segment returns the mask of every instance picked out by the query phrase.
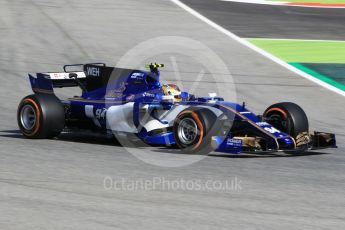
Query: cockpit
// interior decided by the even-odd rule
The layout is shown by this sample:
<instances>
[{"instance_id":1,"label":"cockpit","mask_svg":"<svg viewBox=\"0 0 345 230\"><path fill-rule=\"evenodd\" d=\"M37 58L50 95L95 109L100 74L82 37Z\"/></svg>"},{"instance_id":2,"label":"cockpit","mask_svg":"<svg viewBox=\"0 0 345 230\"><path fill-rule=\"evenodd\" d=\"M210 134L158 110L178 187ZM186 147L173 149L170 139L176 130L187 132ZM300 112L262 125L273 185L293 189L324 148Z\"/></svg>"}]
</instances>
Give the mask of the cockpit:
<instances>
[{"instance_id":1,"label":"cockpit","mask_svg":"<svg viewBox=\"0 0 345 230\"><path fill-rule=\"evenodd\" d=\"M179 87L175 84L164 84L163 86L162 84L162 89L163 95L167 96L168 97L170 96L174 103L175 102L180 102L182 99L181 95L181 91Z\"/></svg>"}]
</instances>

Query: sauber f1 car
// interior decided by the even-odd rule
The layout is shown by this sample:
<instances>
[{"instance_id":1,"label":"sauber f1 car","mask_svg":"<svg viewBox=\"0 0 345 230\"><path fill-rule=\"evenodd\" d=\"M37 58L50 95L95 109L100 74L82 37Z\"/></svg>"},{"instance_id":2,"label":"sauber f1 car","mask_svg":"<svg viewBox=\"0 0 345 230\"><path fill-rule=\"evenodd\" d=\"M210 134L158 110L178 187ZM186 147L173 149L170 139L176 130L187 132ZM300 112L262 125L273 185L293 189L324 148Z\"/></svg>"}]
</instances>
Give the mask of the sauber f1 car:
<instances>
[{"instance_id":1,"label":"sauber f1 car","mask_svg":"<svg viewBox=\"0 0 345 230\"><path fill-rule=\"evenodd\" d=\"M171 84L164 85L159 82L161 64L147 64L148 71L110 67L102 63L86 64L66 65L63 72L52 72L29 74L30 83L34 93L22 99L18 107L17 118L19 127L23 135L28 138L52 138L57 136L62 132L69 132L85 130L107 134L120 133L124 135L133 135L144 142L152 146L157 145L176 146L186 153L208 153L212 151L230 153L253 152L267 152L288 151L297 152L316 149L336 147L335 134L320 132L309 132L308 119L302 108L292 102L283 102L269 106L262 115L256 115L246 108L245 104L239 104L228 102L214 94L204 97L199 97L180 91L177 85ZM80 87L82 91L81 96L75 96L66 100L60 100L54 93L54 89L63 87Z\"/></svg>"}]
</instances>

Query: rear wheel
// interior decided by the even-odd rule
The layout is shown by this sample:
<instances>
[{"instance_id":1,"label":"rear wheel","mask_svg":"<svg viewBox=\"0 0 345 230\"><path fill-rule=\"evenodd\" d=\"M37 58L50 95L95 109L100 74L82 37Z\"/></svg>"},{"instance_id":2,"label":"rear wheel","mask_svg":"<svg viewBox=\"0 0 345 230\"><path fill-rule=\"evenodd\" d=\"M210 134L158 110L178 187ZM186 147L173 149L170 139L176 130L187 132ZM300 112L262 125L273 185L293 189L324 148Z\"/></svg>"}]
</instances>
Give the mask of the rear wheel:
<instances>
[{"instance_id":1,"label":"rear wheel","mask_svg":"<svg viewBox=\"0 0 345 230\"><path fill-rule=\"evenodd\" d=\"M51 138L59 135L62 130L63 130L65 121L64 109L62 104L58 98L54 95L40 94L34 94L26 97L21 101L18 107L17 116L17 120L20 130L25 137L30 138Z\"/></svg>"},{"instance_id":2,"label":"rear wheel","mask_svg":"<svg viewBox=\"0 0 345 230\"><path fill-rule=\"evenodd\" d=\"M216 115L211 111L207 109L201 108L191 108L183 111L178 115L174 123L173 129L174 137L176 143L179 148L184 152L191 154L207 154L212 151L211 144L211 137L216 134L220 127L219 127Z\"/></svg>"},{"instance_id":3,"label":"rear wheel","mask_svg":"<svg viewBox=\"0 0 345 230\"><path fill-rule=\"evenodd\" d=\"M272 105L266 109L263 116L267 122L273 126L281 131L286 133L295 138L302 133L308 132L309 130L308 118L302 108L296 104L291 102L283 102L277 103Z\"/></svg>"}]
</instances>

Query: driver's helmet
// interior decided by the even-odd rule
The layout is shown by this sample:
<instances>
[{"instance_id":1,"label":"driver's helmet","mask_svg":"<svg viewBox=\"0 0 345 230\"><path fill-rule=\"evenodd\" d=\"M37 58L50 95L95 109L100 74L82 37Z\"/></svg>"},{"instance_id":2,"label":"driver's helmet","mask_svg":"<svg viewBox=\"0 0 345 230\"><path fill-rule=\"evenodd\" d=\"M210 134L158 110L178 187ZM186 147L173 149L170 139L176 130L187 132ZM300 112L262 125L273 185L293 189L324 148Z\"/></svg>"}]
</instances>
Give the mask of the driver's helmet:
<instances>
[{"instance_id":1,"label":"driver's helmet","mask_svg":"<svg viewBox=\"0 0 345 230\"><path fill-rule=\"evenodd\" d=\"M173 101L176 102L180 102L182 100L181 96L181 92L178 86L174 84L165 84L163 85L162 86L162 90L164 95L167 96L171 96L173 97Z\"/></svg>"}]
</instances>

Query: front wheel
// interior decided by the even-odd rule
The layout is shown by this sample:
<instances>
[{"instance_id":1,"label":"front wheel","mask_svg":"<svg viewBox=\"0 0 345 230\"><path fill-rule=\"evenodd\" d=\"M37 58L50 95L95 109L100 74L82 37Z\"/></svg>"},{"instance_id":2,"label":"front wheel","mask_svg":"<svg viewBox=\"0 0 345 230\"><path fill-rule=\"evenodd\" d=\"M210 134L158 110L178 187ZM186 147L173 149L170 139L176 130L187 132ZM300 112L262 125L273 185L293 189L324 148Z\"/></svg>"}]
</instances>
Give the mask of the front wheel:
<instances>
[{"instance_id":1,"label":"front wheel","mask_svg":"<svg viewBox=\"0 0 345 230\"><path fill-rule=\"evenodd\" d=\"M64 109L62 104L58 98L54 95L40 94L34 94L23 98L18 107L17 114L17 120L20 130L25 137L38 139L39 138L51 138L59 135L62 130L63 130L65 122L65 118Z\"/></svg>"},{"instance_id":2,"label":"front wheel","mask_svg":"<svg viewBox=\"0 0 345 230\"><path fill-rule=\"evenodd\" d=\"M277 103L272 105L266 109L263 115L264 119L274 127L296 139L299 134L304 133L308 133L309 129L308 119L305 113L301 107L294 103L290 102L283 102Z\"/></svg>"}]
</instances>

